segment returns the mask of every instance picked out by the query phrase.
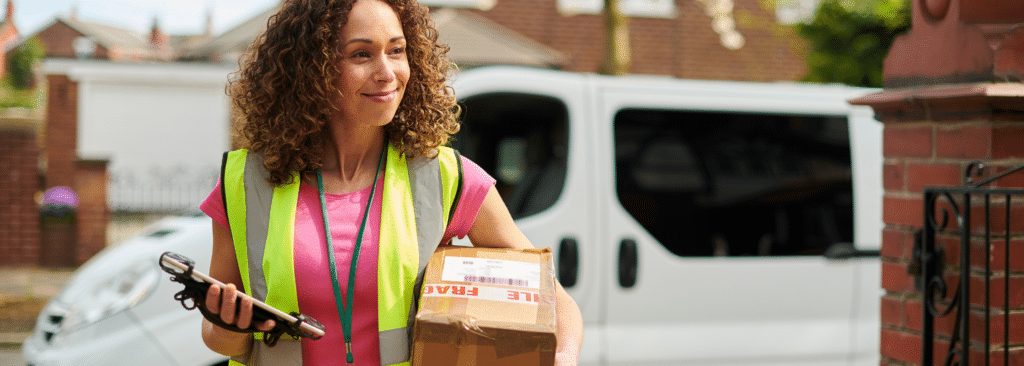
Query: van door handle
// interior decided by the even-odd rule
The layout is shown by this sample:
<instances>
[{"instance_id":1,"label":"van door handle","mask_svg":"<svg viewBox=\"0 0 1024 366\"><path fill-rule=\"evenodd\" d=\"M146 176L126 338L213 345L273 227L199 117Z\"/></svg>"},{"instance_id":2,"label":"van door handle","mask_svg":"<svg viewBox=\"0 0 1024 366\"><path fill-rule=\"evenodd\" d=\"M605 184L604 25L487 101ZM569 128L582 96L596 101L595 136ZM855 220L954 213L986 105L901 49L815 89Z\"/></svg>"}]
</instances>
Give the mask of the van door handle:
<instances>
[{"instance_id":1,"label":"van door handle","mask_svg":"<svg viewBox=\"0 0 1024 366\"><path fill-rule=\"evenodd\" d=\"M618 280L621 287L626 288L632 288L637 283L638 267L638 251L636 242L632 239L623 239L620 243L618 258Z\"/></svg>"},{"instance_id":2,"label":"van door handle","mask_svg":"<svg viewBox=\"0 0 1024 366\"><path fill-rule=\"evenodd\" d=\"M570 288L576 285L578 278L579 257L577 239L570 237L566 237L561 240L558 252L558 278L559 282L563 287Z\"/></svg>"},{"instance_id":3,"label":"van door handle","mask_svg":"<svg viewBox=\"0 0 1024 366\"><path fill-rule=\"evenodd\" d=\"M846 260L856 258L862 258L866 257L877 258L880 254L880 250L861 250L856 248L853 243L835 243L827 247L823 255L826 259L833 260Z\"/></svg>"}]
</instances>

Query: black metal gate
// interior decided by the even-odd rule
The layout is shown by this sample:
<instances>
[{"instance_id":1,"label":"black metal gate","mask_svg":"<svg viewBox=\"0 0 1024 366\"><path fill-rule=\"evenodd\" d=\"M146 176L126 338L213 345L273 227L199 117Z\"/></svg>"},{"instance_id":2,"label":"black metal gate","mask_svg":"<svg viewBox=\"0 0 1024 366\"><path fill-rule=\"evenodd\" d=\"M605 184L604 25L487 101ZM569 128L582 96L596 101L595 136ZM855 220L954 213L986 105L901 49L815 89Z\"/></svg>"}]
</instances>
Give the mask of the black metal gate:
<instances>
[{"instance_id":1,"label":"black metal gate","mask_svg":"<svg viewBox=\"0 0 1024 366\"><path fill-rule=\"evenodd\" d=\"M1024 165L975 183L971 180L985 175L982 163L971 163L964 172L966 185L962 187L928 187L924 189L924 228L917 233L911 270L919 274L917 285L923 286L922 365L935 365L937 360L943 365L1009 365L1010 336L1010 314L1011 238L1024 236L1022 232L1014 232L1012 222L1024 219L1011 217L1015 202L1019 208L1024 202L1024 189L1012 189L987 187L997 180L1023 170ZM1002 342L992 343L992 323L1002 321ZM1003 291L995 297L1003 299L1002 303L992 303L993 293ZM946 256L959 257L959 261L947 263ZM949 322L944 318L954 316L951 330L947 329ZM983 334L972 335L971 330L982 330ZM955 291L948 293L947 288L956 285ZM937 319L943 327L936 332ZM947 253L946 246L958 251ZM993 260L998 265L993 269ZM954 248L952 242L960 245ZM1018 258L1023 253L1015 253Z\"/></svg>"}]
</instances>

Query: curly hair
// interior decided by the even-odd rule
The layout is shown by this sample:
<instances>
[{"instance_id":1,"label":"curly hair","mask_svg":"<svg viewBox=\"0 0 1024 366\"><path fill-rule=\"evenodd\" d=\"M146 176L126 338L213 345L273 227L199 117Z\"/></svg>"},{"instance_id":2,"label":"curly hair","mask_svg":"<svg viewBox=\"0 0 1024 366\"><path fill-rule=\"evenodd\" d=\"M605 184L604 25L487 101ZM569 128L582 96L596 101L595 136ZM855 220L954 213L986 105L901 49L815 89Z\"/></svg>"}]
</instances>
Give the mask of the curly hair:
<instances>
[{"instance_id":1,"label":"curly hair","mask_svg":"<svg viewBox=\"0 0 1024 366\"><path fill-rule=\"evenodd\" d=\"M228 92L236 109L237 131L248 149L264 154L270 182L276 184L290 183L293 172L307 173L322 167L324 150L330 147L329 118L335 107L331 102L338 91L332 82L339 71L337 67L342 41L339 36L355 0L287 0L268 21L267 30L259 36L240 60L241 67L228 85ZM382 0L397 13L403 29L410 72L404 96L393 119L384 128L387 140L408 157L429 156L437 147L445 144L460 129L457 119L459 112L454 93L446 81L455 68L447 59L448 46L437 43L438 34L425 7L412 0Z\"/></svg>"}]
</instances>

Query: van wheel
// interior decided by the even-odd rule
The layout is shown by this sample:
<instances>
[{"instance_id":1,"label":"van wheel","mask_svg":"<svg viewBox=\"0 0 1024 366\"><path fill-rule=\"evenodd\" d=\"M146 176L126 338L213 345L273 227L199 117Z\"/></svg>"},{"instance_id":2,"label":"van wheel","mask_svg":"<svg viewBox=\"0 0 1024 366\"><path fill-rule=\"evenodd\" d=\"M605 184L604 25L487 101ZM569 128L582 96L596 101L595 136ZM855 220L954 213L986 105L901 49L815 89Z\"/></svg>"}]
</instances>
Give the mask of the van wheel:
<instances>
[{"instance_id":1,"label":"van wheel","mask_svg":"<svg viewBox=\"0 0 1024 366\"><path fill-rule=\"evenodd\" d=\"M229 366L229 360L224 360L224 361L211 365L212 366Z\"/></svg>"}]
</instances>

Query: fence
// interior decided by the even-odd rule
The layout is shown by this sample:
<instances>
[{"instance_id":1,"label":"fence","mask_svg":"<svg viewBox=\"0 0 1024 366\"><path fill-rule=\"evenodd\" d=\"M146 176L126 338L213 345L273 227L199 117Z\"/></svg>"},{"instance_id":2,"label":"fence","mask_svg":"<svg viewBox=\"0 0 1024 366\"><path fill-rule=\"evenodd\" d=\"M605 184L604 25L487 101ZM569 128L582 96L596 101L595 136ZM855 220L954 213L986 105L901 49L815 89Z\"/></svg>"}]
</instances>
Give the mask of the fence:
<instances>
[{"instance_id":1,"label":"fence","mask_svg":"<svg viewBox=\"0 0 1024 366\"><path fill-rule=\"evenodd\" d=\"M220 172L215 168L200 169L176 166L174 167L153 167L147 170L134 170L124 169L111 172L108 184L108 204L112 211L140 212L189 213L198 212L198 206L209 194L216 184Z\"/></svg>"},{"instance_id":2,"label":"fence","mask_svg":"<svg viewBox=\"0 0 1024 366\"><path fill-rule=\"evenodd\" d=\"M974 184L972 179L982 176L985 169L981 163L971 163L964 173L967 185L960 187L924 188L924 228L917 234L911 270L919 274L918 285L923 287L922 365L935 365L938 360L943 365L1001 365L1022 364L1018 354L1024 341L1016 320L1024 307L1023 292L1024 258L1021 253L1010 253L1024 241L1024 210L1024 189L985 187L1022 170L1024 166L1014 168ZM946 290L953 285L957 288L951 293Z\"/></svg>"}]
</instances>

